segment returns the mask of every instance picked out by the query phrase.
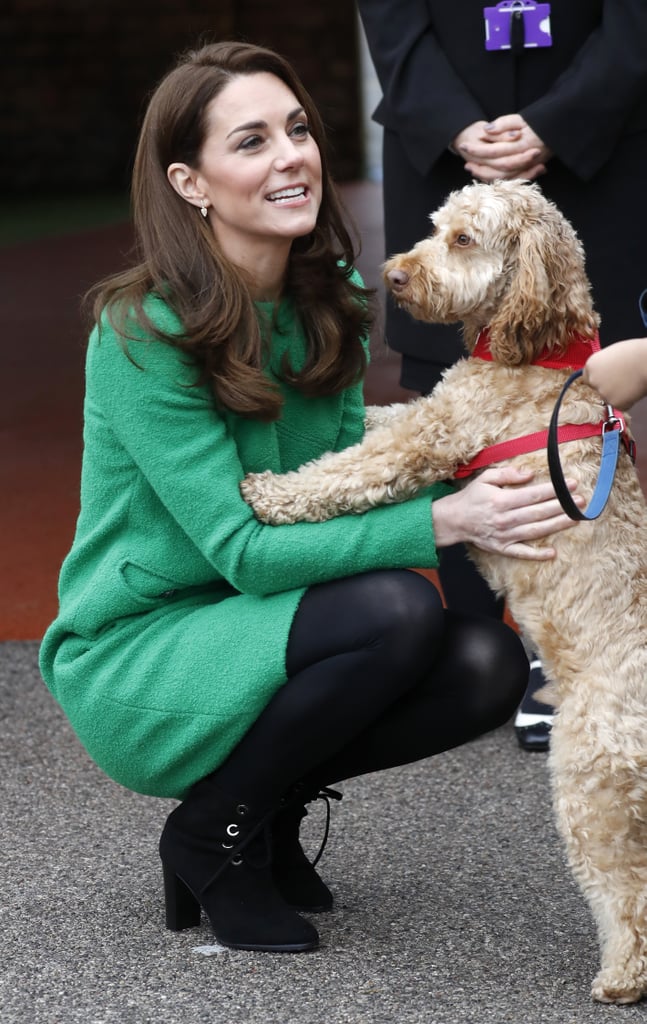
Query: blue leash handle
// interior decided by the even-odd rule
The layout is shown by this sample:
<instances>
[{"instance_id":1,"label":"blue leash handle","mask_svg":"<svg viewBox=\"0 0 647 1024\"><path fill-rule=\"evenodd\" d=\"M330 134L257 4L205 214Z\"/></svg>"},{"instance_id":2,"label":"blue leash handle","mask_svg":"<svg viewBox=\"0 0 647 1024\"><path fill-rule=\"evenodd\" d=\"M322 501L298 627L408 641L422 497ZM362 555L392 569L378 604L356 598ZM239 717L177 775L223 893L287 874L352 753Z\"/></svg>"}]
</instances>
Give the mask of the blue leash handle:
<instances>
[{"instance_id":1,"label":"blue leash handle","mask_svg":"<svg viewBox=\"0 0 647 1024\"><path fill-rule=\"evenodd\" d=\"M565 513L573 520L593 520L599 517L607 503L613 483L618 459L622 422L613 414L613 410L607 407L610 414L603 428L603 446L599 473L594 492L587 508L583 511L577 507L566 485L561 466L558 448L558 422L561 405L566 392L573 382L583 375L581 369L571 374L565 383L554 408L549 427L547 447L548 462L551 478L556 494Z\"/></svg>"}]
</instances>

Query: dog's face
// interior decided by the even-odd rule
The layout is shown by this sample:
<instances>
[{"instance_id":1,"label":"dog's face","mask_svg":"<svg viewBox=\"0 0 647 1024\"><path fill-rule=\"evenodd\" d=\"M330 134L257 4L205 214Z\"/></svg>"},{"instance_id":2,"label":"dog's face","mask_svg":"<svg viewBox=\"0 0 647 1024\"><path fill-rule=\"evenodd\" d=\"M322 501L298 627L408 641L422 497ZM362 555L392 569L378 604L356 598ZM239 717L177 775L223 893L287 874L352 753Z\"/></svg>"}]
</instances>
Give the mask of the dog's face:
<instances>
[{"instance_id":1,"label":"dog's face","mask_svg":"<svg viewBox=\"0 0 647 1024\"><path fill-rule=\"evenodd\" d=\"M452 194L446 203L430 217L433 227L429 237L417 243L410 252L393 256L384 266L385 282L397 303L418 319L440 323L459 322L479 311L495 306L505 286L506 250L510 247L504 229L506 203L500 196L467 188Z\"/></svg>"},{"instance_id":2,"label":"dog's face","mask_svg":"<svg viewBox=\"0 0 647 1024\"><path fill-rule=\"evenodd\" d=\"M535 351L545 347L563 347L573 331L592 336L597 322L591 304L581 245L571 226L552 203L546 200L538 187L525 182L500 181L490 185L474 183L451 195L443 206L431 216L433 233L408 252L391 257L383 268L385 283L397 303L417 319L437 323L462 322L465 326L465 340L470 350L481 327L490 326L492 354L500 361L514 365L531 360Z\"/></svg>"}]
</instances>

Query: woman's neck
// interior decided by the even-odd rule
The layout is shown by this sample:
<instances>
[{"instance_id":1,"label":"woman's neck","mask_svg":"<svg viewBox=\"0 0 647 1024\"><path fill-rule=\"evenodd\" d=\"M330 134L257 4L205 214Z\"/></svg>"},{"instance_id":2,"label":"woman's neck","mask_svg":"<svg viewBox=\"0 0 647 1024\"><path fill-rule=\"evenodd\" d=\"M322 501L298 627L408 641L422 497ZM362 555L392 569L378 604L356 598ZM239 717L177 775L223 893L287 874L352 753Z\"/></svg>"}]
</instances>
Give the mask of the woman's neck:
<instances>
[{"instance_id":1,"label":"woman's neck","mask_svg":"<svg viewBox=\"0 0 647 1024\"><path fill-rule=\"evenodd\" d=\"M283 290L283 278L277 286L261 286L254 283L250 285L250 292L252 299L256 302L277 302L281 297Z\"/></svg>"},{"instance_id":2,"label":"woman's neck","mask_svg":"<svg viewBox=\"0 0 647 1024\"><path fill-rule=\"evenodd\" d=\"M246 278L251 295L254 301L274 302L280 298L283 292L290 250L290 245L279 250L276 246L269 249L265 247L254 252L248 250L237 259L233 260L242 270Z\"/></svg>"}]
</instances>

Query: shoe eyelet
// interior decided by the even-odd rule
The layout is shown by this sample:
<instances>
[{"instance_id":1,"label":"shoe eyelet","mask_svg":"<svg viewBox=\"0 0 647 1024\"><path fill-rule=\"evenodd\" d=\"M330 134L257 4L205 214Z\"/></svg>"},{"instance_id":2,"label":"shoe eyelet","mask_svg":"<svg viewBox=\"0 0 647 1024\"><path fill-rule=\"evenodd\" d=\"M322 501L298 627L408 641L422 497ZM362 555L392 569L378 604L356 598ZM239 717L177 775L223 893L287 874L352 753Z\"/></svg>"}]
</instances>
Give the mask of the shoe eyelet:
<instances>
[{"instance_id":1,"label":"shoe eyelet","mask_svg":"<svg viewBox=\"0 0 647 1024\"><path fill-rule=\"evenodd\" d=\"M240 866L243 862L243 858L241 854L238 854L230 859L230 864L234 866Z\"/></svg>"},{"instance_id":2,"label":"shoe eyelet","mask_svg":"<svg viewBox=\"0 0 647 1024\"><path fill-rule=\"evenodd\" d=\"M237 806L236 811L239 816L243 817L249 813L249 809L247 805L241 803Z\"/></svg>"},{"instance_id":3,"label":"shoe eyelet","mask_svg":"<svg viewBox=\"0 0 647 1024\"><path fill-rule=\"evenodd\" d=\"M230 844L223 842L222 841L221 846L224 850L229 850L234 848L234 844Z\"/></svg>"},{"instance_id":4,"label":"shoe eyelet","mask_svg":"<svg viewBox=\"0 0 647 1024\"><path fill-rule=\"evenodd\" d=\"M227 826L226 831L227 835L231 837L236 837L240 834L240 830L238 824L232 823Z\"/></svg>"}]
</instances>

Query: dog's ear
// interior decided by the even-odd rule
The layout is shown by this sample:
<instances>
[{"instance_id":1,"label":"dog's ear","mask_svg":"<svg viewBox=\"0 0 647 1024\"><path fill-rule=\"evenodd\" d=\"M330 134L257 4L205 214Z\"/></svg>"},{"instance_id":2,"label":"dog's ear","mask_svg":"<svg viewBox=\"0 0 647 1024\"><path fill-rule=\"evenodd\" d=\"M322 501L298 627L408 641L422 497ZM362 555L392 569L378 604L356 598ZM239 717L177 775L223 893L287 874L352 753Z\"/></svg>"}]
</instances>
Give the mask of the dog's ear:
<instances>
[{"instance_id":1,"label":"dog's ear","mask_svg":"<svg viewBox=\"0 0 647 1024\"><path fill-rule=\"evenodd\" d=\"M520 204L525 208L515 210L511 220L515 227L511 233L511 244L508 256L509 284L500 304L489 325L492 354L497 361L510 366L528 363L544 349L565 349L573 332L592 337L598 320L593 311L588 281L585 273L582 247L572 227L555 206L539 195L537 190L527 189L528 203Z\"/></svg>"}]
</instances>

